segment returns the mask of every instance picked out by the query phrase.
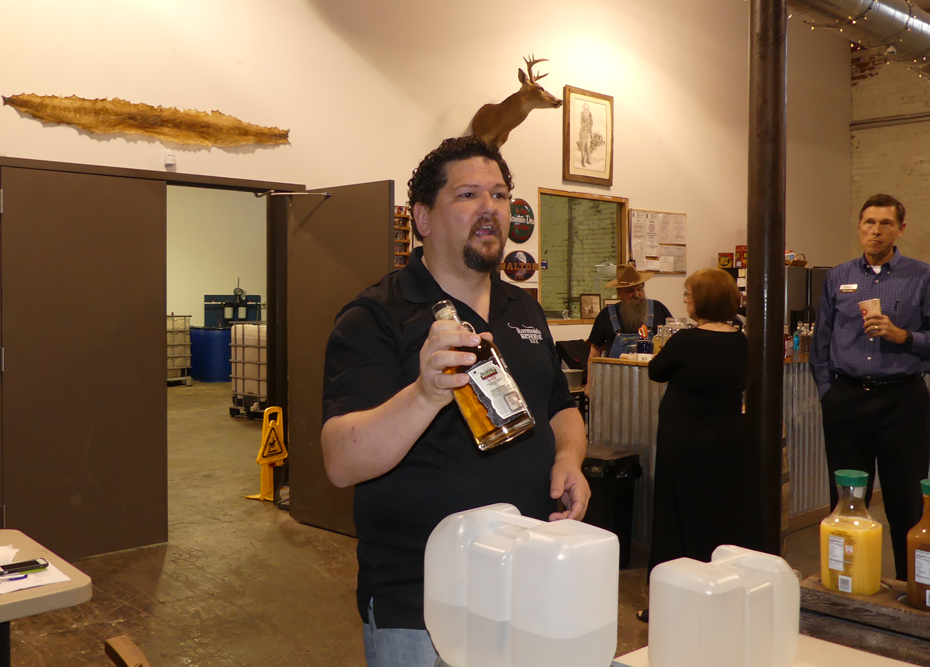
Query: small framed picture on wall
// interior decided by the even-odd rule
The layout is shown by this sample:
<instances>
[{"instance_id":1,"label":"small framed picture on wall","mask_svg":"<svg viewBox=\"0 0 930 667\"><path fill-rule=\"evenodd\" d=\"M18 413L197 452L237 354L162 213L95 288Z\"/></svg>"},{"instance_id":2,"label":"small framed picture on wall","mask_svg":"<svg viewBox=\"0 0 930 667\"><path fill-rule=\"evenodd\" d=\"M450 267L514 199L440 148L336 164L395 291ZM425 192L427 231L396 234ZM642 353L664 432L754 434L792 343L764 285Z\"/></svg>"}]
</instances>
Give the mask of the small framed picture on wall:
<instances>
[{"instance_id":1,"label":"small framed picture on wall","mask_svg":"<svg viewBox=\"0 0 930 667\"><path fill-rule=\"evenodd\" d=\"M563 179L573 181L612 186L613 162L613 97L565 85L563 95Z\"/></svg>"},{"instance_id":2,"label":"small framed picture on wall","mask_svg":"<svg viewBox=\"0 0 930 667\"><path fill-rule=\"evenodd\" d=\"M580 294L580 309L581 319L595 319L600 312L601 308L601 294Z\"/></svg>"}]
</instances>

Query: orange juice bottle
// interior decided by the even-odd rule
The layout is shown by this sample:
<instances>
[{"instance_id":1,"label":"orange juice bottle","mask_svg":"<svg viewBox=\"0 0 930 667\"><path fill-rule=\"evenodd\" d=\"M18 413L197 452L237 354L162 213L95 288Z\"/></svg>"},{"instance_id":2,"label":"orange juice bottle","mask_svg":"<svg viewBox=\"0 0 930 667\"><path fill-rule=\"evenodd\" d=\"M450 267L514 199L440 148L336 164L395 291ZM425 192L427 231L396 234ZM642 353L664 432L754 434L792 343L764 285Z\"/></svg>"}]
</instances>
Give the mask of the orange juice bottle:
<instances>
[{"instance_id":1,"label":"orange juice bottle","mask_svg":"<svg viewBox=\"0 0 930 667\"><path fill-rule=\"evenodd\" d=\"M913 527L909 531L907 535L907 561L908 573L907 600L910 605L919 609L930 611L930 479L921 480L921 486L923 494L924 510L921 520Z\"/></svg>"},{"instance_id":2,"label":"orange juice bottle","mask_svg":"<svg viewBox=\"0 0 930 667\"><path fill-rule=\"evenodd\" d=\"M882 525L872 519L864 503L864 497L868 476L865 472L850 470L837 470L835 476L839 498L836 508L820 524L821 550L821 579L824 587L842 592L863 595L872 595L879 590L881 582L881 561Z\"/></svg>"}]
</instances>

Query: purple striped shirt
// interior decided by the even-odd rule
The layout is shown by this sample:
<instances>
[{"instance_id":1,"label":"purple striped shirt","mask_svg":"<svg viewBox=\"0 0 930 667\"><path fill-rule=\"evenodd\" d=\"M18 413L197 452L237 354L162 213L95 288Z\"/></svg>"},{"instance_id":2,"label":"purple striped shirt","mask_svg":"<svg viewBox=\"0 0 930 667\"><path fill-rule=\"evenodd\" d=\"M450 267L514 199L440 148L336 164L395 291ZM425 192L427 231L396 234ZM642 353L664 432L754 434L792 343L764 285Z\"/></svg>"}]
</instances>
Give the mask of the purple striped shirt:
<instances>
[{"instance_id":1,"label":"purple striped shirt","mask_svg":"<svg viewBox=\"0 0 930 667\"><path fill-rule=\"evenodd\" d=\"M809 361L813 377L822 398L838 373L864 380L884 381L920 374L930 370L930 264L905 257L895 248L893 256L876 275L863 256L835 267L825 277L820 308L816 323ZM880 337L869 339L863 329L863 320L857 302L874 298L880 299L881 311L896 326L912 333L914 339L911 345L893 343Z\"/></svg>"}]
</instances>

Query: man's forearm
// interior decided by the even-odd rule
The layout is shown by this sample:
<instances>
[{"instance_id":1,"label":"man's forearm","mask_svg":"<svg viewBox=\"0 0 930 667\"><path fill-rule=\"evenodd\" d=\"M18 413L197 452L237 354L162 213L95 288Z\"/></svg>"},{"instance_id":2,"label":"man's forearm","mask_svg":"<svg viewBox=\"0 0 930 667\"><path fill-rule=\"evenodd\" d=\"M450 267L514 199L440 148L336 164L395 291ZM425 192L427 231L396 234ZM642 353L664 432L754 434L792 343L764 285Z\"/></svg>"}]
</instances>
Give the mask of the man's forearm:
<instances>
[{"instance_id":1,"label":"man's forearm","mask_svg":"<svg viewBox=\"0 0 930 667\"><path fill-rule=\"evenodd\" d=\"M550 498L560 499L565 509L560 512L553 512L549 517L550 521L566 519L583 519L590 497L590 487L583 474L582 467L586 451L586 437L583 419L576 408L567 408L556 414L550 421L555 437L555 458L550 475Z\"/></svg>"},{"instance_id":2,"label":"man's forearm","mask_svg":"<svg viewBox=\"0 0 930 667\"><path fill-rule=\"evenodd\" d=\"M413 383L407 386L390 399L376 408L334 417L326 421L321 431L321 442L326 472L332 482L338 487L346 487L375 478L391 470L400 462L431 423L442 406L424 399Z\"/></svg>"},{"instance_id":3,"label":"man's forearm","mask_svg":"<svg viewBox=\"0 0 930 667\"><path fill-rule=\"evenodd\" d=\"M587 440L583 418L577 408L567 408L554 415L550 422L555 438L555 452L556 460L562 460L576 466L580 469L585 458L587 447Z\"/></svg>"}]
</instances>

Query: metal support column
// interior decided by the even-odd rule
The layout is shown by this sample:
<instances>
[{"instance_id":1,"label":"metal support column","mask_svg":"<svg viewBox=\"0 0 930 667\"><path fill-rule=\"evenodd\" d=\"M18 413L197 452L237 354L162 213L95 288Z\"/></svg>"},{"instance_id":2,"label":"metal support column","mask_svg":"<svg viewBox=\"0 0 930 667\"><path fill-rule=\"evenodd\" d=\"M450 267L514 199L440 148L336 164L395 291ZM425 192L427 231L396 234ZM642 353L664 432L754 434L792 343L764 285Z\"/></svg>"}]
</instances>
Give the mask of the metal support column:
<instances>
[{"instance_id":1,"label":"metal support column","mask_svg":"<svg viewBox=\"0 0 930 667\"><path fill-rule=\"evenodd\" d=\"M780 548L782 405L784 298L784 276L786 164L786 83L787 23L786 0L750 0L749 156L748 211L748 339L750 359L749 380L746 397L750 441L763 511L763 549L778 555Z\"/></svg>"}]
</instances>

